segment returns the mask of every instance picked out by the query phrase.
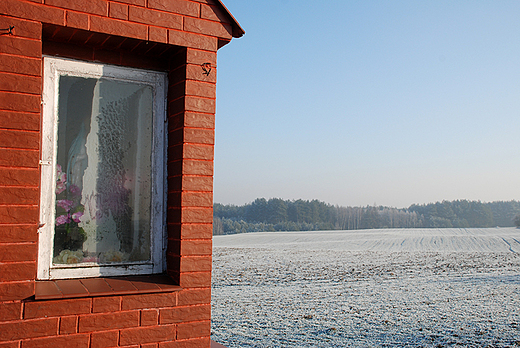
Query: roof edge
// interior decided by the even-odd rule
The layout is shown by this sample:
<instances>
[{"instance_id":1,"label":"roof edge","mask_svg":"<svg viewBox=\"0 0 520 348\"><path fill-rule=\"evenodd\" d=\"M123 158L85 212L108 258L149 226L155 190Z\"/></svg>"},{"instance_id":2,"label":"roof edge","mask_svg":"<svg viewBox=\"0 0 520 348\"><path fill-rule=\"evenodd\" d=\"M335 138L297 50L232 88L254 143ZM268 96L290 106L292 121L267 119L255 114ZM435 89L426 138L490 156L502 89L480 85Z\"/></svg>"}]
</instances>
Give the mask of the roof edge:
<instances>
[{"instance_id":1,"label":"roof edge","mask_svg":"<svg viewBox=\"0 0 520 348\"><path fill-rule=\"evenodd\" d=\"M232 22L231 24L232 26L232 35L234 38L238 38L242 37L245 33L244 29L243 29L235 18L227 8L221 0L215 0L224 10L230 18Z\"/></svg>"}]
</instances>

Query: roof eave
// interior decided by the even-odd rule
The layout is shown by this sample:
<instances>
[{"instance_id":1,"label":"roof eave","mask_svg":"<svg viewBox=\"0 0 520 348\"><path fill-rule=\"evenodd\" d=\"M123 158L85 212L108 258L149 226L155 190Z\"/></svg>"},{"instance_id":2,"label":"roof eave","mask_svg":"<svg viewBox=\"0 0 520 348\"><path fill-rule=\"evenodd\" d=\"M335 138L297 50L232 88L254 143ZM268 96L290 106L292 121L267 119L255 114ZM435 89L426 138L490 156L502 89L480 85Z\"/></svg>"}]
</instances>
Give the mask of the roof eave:
<instances>
[{"instance_id":1,"label":"roof eave","mask_svg":"<svg viewBox=\"0 0 520 348\"><path fill-rule=\"evenodd\" d=\"M232 31L232 35L234 38L238 38L242 37L245 33L244 29L243 29L235 18L223 3L221 0L216 0L225 11L230 18L231 19Z\"/></svg>"}]
</instances>

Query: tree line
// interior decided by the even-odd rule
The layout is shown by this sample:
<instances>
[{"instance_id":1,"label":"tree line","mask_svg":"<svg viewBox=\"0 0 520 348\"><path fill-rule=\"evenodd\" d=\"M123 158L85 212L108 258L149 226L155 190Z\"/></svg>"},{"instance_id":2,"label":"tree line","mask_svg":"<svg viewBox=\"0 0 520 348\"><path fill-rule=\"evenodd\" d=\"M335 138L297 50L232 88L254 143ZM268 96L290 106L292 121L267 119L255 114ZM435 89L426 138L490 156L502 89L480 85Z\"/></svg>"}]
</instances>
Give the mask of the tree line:
<instances>
[{"instance_id":1,"label":"tree line","mask_svg":"<svg viewBox=\"0 0 520 348\"><path fill-rule=\"evenodd\" d=\"M290 200L258 198L251 203L240 206L214 203L214 218L213 231L214 235L267 231L300 231L374 229L379 228L443 228L502 227L520 226L520 201L500 201L487 203L465 200L447 201L418 205L414 204L407 208L397 208L381 206L345 207L329 204L316 200Z\"/></svg>"}]
</instances>

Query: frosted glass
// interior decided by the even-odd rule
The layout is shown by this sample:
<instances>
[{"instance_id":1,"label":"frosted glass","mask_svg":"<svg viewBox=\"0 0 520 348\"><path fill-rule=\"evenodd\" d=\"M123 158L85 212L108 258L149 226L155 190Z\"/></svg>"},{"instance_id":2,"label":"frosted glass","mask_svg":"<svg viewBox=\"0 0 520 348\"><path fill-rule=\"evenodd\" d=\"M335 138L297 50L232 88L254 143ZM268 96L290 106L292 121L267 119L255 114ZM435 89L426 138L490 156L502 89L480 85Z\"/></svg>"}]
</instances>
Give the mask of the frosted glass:
<instances>
[{"instance_id":1,"label":"frosted glass","mask_svg":"<svg viewBox=\"0 0 520 348\"><path fill-rule=\"evenodd\" d=\"M93 262L97 264L146 261L150 260L150 241L152 154L152 125L153 91L151 85L105 78L100 79L69 76L61 76L59 82L57 151L56 204L53 264L67 264Z\"/></svg>"}]
</instances>

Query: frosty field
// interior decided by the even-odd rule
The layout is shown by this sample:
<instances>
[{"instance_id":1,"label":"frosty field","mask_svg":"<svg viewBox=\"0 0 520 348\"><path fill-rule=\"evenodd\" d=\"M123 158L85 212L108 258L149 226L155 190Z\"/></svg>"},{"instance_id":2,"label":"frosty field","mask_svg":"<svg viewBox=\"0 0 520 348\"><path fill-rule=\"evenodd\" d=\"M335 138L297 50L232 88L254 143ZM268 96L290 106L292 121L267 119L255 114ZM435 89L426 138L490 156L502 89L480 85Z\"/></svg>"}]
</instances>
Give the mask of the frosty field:
<instances>
[{"instance_id":1,"label":"frosty field","mask_svg":"<svg viewBox=\"0 0 520 348\"><path fill-rule=\"evenodd\" d=\"M212 308L212 339L229 347L461 347L520 347L520 230L513 228L491 228L487 229L395 229L344 231L256 233L214 237Z\"/></svg>"}]
</instances>

